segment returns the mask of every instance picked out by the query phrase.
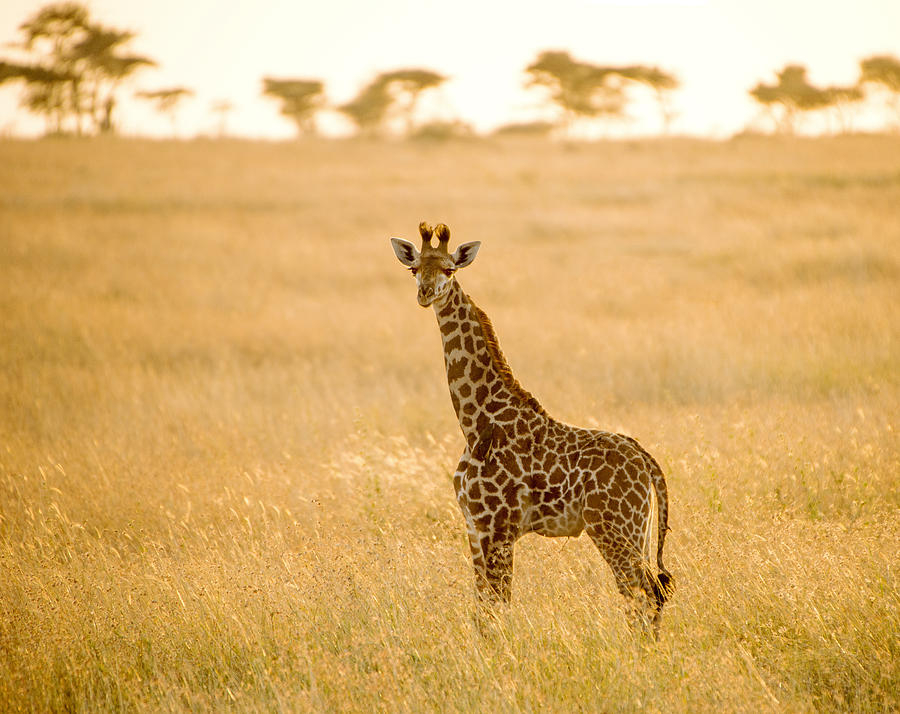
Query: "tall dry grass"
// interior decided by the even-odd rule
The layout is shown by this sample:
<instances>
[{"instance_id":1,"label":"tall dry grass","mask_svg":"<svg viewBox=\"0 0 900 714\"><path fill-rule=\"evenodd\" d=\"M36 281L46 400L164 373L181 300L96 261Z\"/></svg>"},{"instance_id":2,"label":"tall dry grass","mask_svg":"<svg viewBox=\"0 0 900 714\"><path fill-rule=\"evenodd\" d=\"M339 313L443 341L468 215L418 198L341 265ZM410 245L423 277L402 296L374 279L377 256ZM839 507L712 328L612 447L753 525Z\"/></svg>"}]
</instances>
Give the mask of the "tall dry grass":
<instances>
[{"instance_id":1,"label":"tall dry grass","mask_svg":"<svg viewBox=\"0 0 900 714\"><path fill-rule=\"evenodd\" d=\"M0 710L317 711L892 711L900 707L900 615L896 555L900 534L900 369L900 144L895 137L848 137L839 139L560 145L524 141L435 144L62 141L0 142ZM659 458L668 474L672 511L666 558L679 585L656 645L630 634L608 570L587 540L525 539L518 545L513 603L489 638L480 639L471 625L471 580L464 532L448 480L462 446L447 396L435 318L415 305L413 285L392 257L387 236L412 235L420 219L448 222L455 241L483 240L479 260L459 278L492 318L516 375L560 419L633 433Z\"/></svg>"}]
</instances>

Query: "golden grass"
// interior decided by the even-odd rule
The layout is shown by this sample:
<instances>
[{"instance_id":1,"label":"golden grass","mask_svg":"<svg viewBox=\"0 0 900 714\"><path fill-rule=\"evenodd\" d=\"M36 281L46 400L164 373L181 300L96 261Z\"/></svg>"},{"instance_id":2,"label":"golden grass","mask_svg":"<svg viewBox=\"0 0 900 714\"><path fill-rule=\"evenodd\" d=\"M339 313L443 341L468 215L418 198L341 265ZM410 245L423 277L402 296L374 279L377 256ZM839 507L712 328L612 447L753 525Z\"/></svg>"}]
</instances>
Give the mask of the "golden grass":
<instances>
[{"instance_id":1,"label":"golden grass","mask_svg":"<svg viewBox=\"0 0 900 714\"><path fill-rule=\"evenodd\" d=\"M58 141L0 142L0 709L7 711L344 711L896 711L900 706L900 610L896 556L900 533L900 240L900 142L894 137L849 137L815 140L668 141L587 145L476 141L445 144ZM413 236L420 220L449 223L453 241L483 240L482 252L460 281L491 317L516 376L554 415L574 423L628 431L652 451L668 471L672 527L665 556L678 584L657 645L631 636L608 570L588 541L526 538L518 545L513 604L491 637L478 639L471 624L471 578L464 532L448 479L463 445L448 400L434 316L416 306L413 285L390 251L388 235Z\"/></svg>"}]
</instances>

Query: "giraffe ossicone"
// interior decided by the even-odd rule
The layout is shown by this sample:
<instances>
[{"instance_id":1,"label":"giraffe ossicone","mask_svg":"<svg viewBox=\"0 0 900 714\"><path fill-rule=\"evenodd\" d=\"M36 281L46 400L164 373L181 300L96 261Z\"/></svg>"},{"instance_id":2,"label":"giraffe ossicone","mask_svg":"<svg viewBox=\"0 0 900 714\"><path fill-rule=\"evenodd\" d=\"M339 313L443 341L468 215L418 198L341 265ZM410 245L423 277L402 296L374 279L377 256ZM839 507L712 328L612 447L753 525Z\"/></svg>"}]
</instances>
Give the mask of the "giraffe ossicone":
<instances>
[{"instance_id":1,"label":"giraffe ossicone","mask_svg":"<svg viewBox=\"0 0 900 714\"><path fill-rule=\"evenodd\" d=\"M588 534L614 573L617 587L637 617L658 632L660 613L673 588L672 577L663 564L663 545L668 526L668 500L665 476L656 460L631 437L610 432L579 428L555 420L516 380L503 355L489 318L462 290L455 276L456 271L473 263L481 242L462 243L452 255L448 249L450 230L444 223L432 228L424 222L420 224L421 248L402 238L390 238L396 257L416 277L418 305L434 309L440 331L451 401L467 444L452 479L457 499L465 519L475 574L476 599L486 606L510 601L514 543L529 532L552 537ZM653 571L645 556L650 532L654 491L658 511L657 572Z\"/></svg>"}]
</instances>

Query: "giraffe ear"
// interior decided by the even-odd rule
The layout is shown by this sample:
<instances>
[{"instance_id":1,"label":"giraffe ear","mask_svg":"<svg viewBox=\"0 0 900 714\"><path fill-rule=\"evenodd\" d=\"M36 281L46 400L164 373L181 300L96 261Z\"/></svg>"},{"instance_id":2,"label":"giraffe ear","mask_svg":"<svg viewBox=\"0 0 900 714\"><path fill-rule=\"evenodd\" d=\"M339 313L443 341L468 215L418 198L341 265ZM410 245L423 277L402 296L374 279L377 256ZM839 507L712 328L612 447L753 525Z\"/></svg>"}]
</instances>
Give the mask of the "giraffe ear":
<instances>
[{"instance_id":1,"label":"giraffe ear","mask_svg":"<svg viewBox=\"0 0 900 714\"><path fill-rule=\"evenodd\" d=\"M393 237L391 239L393 249L399 261L404 265L408 267L412 267L418 258L419 253L414 244L407 240L399 238Z\"/></svg>"},{"instance_id":2,"label":"giraffe ear","mask_svg":"<svg viewBox=\"0 0 900 714\"><path fill-rule=\"evenodd\" d=\"M462 268L471 264L474 260L481 245L481 241L475 241L462 244L455 251L452 256L453 261L457 268Z\"/></svg>"}]
</instances>

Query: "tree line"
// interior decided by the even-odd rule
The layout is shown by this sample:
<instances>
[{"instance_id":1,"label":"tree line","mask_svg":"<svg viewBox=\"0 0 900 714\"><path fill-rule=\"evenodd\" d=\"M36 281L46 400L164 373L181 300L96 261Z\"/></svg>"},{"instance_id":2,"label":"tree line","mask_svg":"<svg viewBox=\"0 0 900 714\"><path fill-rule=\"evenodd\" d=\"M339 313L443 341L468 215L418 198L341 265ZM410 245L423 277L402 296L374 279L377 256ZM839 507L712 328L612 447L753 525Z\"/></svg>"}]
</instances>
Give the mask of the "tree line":
<instances>
[{"instance_id":1,"label":"tree line","mask_svg":"<svg viewBox=\"0 0 900 714\"><path fill-rule=\"evenodd\" d=\"M117 107L126 87L139 71L157 66L153 59L128 51L136 33L107 27L91 18L88 9L75 1L47 5L18 27L23 39L16 47L25 60L0 60L0 83L17 82L23 86L21 106L44 119L47 134L99 134L116 132ZM525 86L541 91L553 114L548 121L506 125L497 132L549 133L554 130L569 135L585 126L627 121L629 104L642 92L657 105L661 133L668 134L676 114L672 97L681 85L674 75L658 67L639 65L616 66L600 65L573 58L567 51L543 51L525 70ZM350 102L334 104L327 100L324 82L318 79L263 77L261 94L278 102L281 114L294 123L299 136L317 133L316 116L324 110L337 111L353 125L357 134L370 137L388 134L446 136L471 133L469 126L458 120L416 125L416 114L422 95L447 83L448 77L424 68L405 68L379 73ZM804 65L787 65L772 84L759 83L748 91L778 132L793 133L804 115L825 112L841 131L850 131L854 113L864 101L881 108L900 129L900 60L887 54L861 60L859 79L853 86L816 87L810 83ZM175 128L177 106L194 93L189 87L176 86L131 92L132 97L152 102L160 113L167 115ZM219 119L219 133L224 135L227 116L234 106L221 99L210 106Z\"/></svg>"},{"instance_id":2,"label":"tree line","mask_svg":"<svg viewBox=\"0 0 900 714\"><path fill-rule=\"evenodd\" d=\"M595 65L573 59L566 51L542 52L526 69L528 86L544 88L559 114L553 122L506 126L507 131L540 131L560 127L569 131L578 121L624 117L630 87L647 86L654 92L666 131L673 118L669 94L679 86L677 79L659 68L637 65L617 67ZM263 78L263 93L281 102L281 113L295 123L299 134L315 132L314 116L326 106L344 115L354 124L359 135L376 136L388 132L392 122L400 123L404 134L411 135L415 132L435 135L469 132L462 122L436 122L417 128L414 123L415 111L420 97L425 91L440 87L448 78L427 69L413 68L382 72L361 89L355 98L347 103L329 106L324 96L324 85L320 80Z\"/></svg>"},{"instance_id":3,"label":"tree line","mask_svg":"<svg viewBox=\"0 0 900 714\"><path fill-rule=\"evenodd\" d=\"M861 60L859 67L859 76L855 85L818 87L810 83L804 66L796 64L786 65L776 76L777 81L772 84L759 83L750 90L750 95L763 109L779 132L793 134L802 116L816 112L828 112L835 118L842 132L851 131L853 112L867 99L882 106L892 118L896 127L900 129L900 60L890 55L877 55Z\"/></svg>"}]
</instances>

